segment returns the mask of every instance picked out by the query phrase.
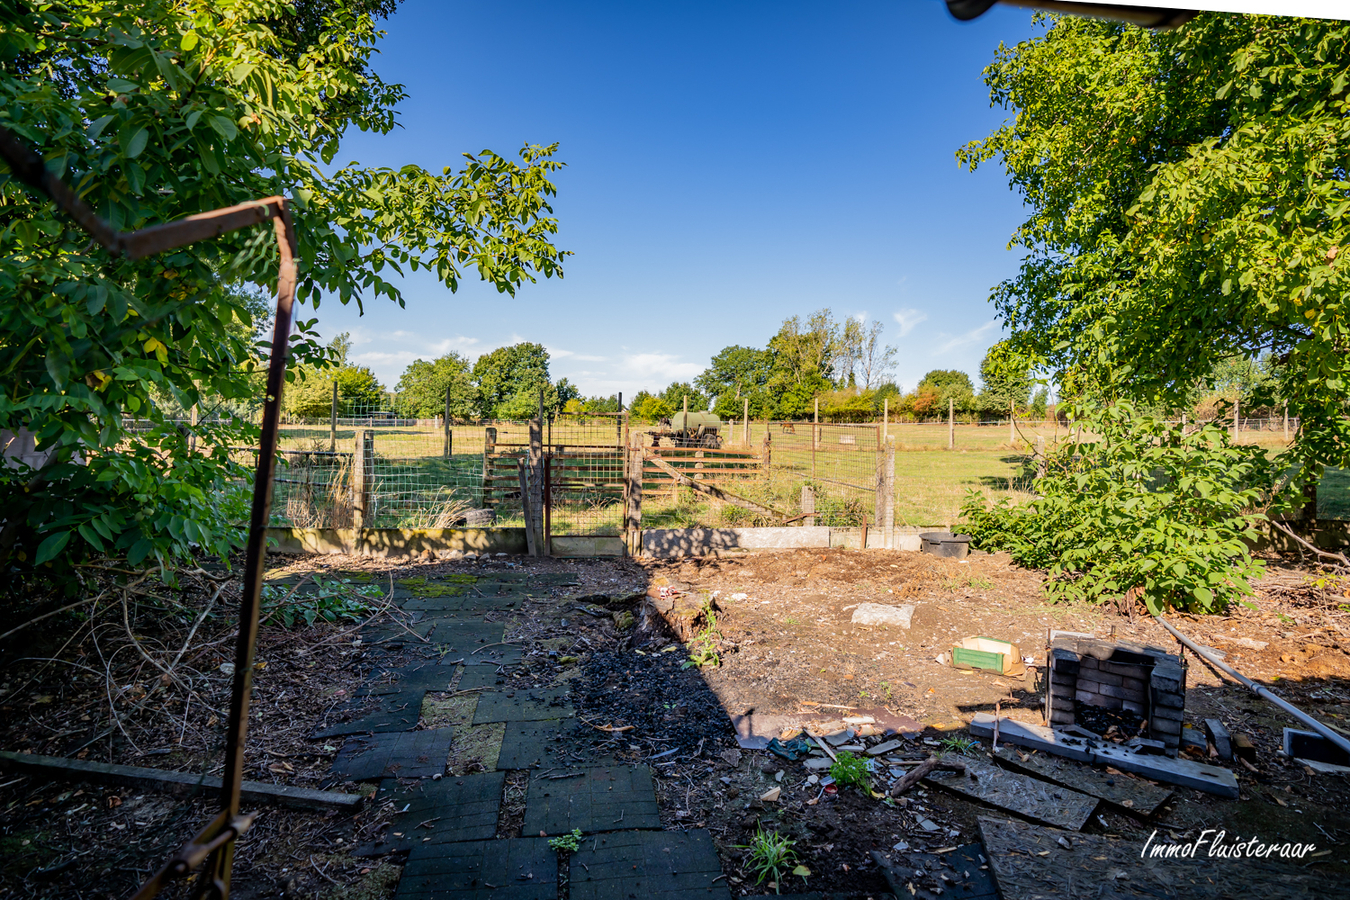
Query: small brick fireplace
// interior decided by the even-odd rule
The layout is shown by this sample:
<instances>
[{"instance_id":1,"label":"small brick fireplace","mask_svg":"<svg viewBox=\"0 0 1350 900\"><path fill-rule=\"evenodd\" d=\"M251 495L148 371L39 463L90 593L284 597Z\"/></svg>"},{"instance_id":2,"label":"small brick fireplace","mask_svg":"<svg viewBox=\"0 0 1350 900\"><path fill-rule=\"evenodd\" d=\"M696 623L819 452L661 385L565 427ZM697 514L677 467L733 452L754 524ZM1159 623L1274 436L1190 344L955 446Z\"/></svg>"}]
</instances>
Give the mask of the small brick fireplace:
<instances>
[{"instance_id":1,"label":"small brick fireplace","mask_svg":"<svg viewBox=\"0 0 1350 900\"><path fill-rule=\"evenodd\" d=\"M1158 649L1125 642L1112 642L1085 635L1052 635L1048 658L1046 718L1053 727L1078 724L1079 711L1086 706L1130 712L1147 721L1147 737L1161 743L1168 755L1175 756L1179 748L1185 699L1185 668L1181 658Z\"/></svg>"}]
</instances>

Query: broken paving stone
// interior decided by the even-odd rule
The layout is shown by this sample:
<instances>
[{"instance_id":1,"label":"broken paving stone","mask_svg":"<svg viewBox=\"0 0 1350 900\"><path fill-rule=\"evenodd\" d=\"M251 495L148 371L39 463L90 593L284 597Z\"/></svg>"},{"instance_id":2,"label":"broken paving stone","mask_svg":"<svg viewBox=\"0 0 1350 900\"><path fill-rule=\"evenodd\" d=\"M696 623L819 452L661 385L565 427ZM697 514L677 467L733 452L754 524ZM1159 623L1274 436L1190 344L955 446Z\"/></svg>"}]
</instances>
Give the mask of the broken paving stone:
<instances>
[{"instance_id":1,"label":"broken paving stone","mask_svg":"<svg viewBox=\"0 0 1350 900\"><path fill-rule=\"evenodd\" d=\"M825 757L811 757L804 764L807 769L813 771L821 771L828 770L833 764L829 758Z\"/></svg>"},{"instance_id":2,"label":"broken paving stone","mask_svg":"<svg viewBox=\"0 0 1350 900\"><path fill-rule=\"evenodd\" d=\"M875 757L889 753L902 748L905 745L899 740L890 740L867 749L866 752L868 756Z\"/></svg>"},{"instance_id":3,"label":"broken paving stone","mask_svg":"<svg viewBox=\"0 0 1350 900\"><path fill-rule=\"evenodd\" d=\"M846 742L855 736L856 732L851 728L847 728L841 731L825 736L824 740L832 746L838 746Z\"/></svg>"},{"instance_id":4,"label":"broken paving stone","mask_svg":"<svg viewBox=\"0 0 1350 900\"><path fill-rule=\"evenodd\" d=\"M937 825L928 818L920 815L921 816L917 816L917 824L926 831L931 832L939 831L939 826Z\"/></svg>"},{"instance_id":5,"label":"broken paving stone","mask_svg":"<svg viewBox=\"0 0 1350 900\"><path fill-rule=\"evenodd\" d=\"M742 759L742 755L739 749L732 748L724 750L720 753L720 757L724 762L733 767L738 766Z\"/></svg>"},{"instance_id":6,"label":"broken paving stone","mask_svg":"<svg viewBox=\"0 0 1350 900\"><path fill-rule=\"evenodd\" d=\"M869 603L862 603L854 610L851 620L852 624L897 626L907 629L911 627L912 618L916 607L911 604L900 607Z\"/></svg>"},{"instance_id":7,"label":"broken paving stone","mask_svg":"<svg viewBox=\"0 0 1350 900\"><path fill-rule=\"evenodd\" d=\"M759 799L764 802L777 802L781 795L782 787L774 787L762 794Z\"/></svg>"}]
</instances>

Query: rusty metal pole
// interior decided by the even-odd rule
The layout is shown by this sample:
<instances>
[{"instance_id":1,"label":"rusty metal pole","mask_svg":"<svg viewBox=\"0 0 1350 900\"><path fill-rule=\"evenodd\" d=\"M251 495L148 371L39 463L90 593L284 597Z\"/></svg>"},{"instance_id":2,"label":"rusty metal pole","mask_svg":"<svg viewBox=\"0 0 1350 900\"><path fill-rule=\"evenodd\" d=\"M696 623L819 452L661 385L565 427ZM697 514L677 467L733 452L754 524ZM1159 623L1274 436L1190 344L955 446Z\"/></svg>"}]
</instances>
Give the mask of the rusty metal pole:
<instances>
[{"instance_id":1,"label":"rusty metal pole","mask_svg":"<svg viewBox=\"0 0 1350 900\"><path fill-rule=\"evenodd\" d=\"M234 665L233 685L229 712L221 793L221 811L232 819L239 815L253 670L266 551L266 530L270 516L282 396L284 386L297 273L295 257L299 247L288 208L282 203L279 216L273 219L280 257L276 315L267 380L262 430L247 543ZM202 875L222 897L228 896L235 842L230 840L213 852Z\"/></svg>"}]
</instances>

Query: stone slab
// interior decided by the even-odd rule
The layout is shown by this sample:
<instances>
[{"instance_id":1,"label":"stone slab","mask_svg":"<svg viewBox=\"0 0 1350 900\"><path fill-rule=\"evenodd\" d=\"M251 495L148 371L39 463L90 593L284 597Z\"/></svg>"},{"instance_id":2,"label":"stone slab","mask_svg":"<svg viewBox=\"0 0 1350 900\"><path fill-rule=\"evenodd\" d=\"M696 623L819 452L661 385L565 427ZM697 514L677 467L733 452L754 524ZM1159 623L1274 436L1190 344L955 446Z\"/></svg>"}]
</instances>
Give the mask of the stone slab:
<instances>
[{"instance_id":1,"label":"stone slab","mask_svg":"<svg viewBox=\"0 0 1350 900\"><path fill-rule=\"evenodd\" d=\"M981 844L968 844L963 846L952 848L946 853L907 852L902 855L894 851L872 850L871 856L881 869L888 885L896 897L918 896L909 887L918 880L916 870L922 869L927 875L936 877L947 876L942 893L942 900L1000 900Z\"/></svg>"},{"instance_id":2,"label":"stone slab","mask_svg":"<svg viewBox=\"0 0 1350 900\"><path fill-rule=\"evenodd\" d=\"M376 856L394 852L406 852L419 845L494 839L496 833L503 792L504 772L454 776L447 776L438 780L422 779L411 782L388 779L382 781L374 802L376 809L389 802L399 811L374 843L363 846L358 855Z\"/></svg>"},{"instance_id":3,"label":"stone slab","mask_svg":"<svg viewBox=\"0 0 1350 900\"><path fill-rule=\"evenodd\" d=\"M396 900L555 900L558 889L558 857L545 838L535 837L445 844L417 844L410 853L394 896Z\"/></svg>"},{"instance_id":4,"label":"stone slab","mask_svg":"<svg viewBox=\"0 0 1350 900\"><path fill-rule=\"evenodd\" d=\"M1113 767L1157 781L1200 790L1217 795L1235 799L1239 794L1236 779L1231 771L1201 763L1161 756L1135 754L1109 742L1068 735L1059 730L1030 725L1003 718L999 720L999 742L1043 751L1078 761ZM994 717L986 713L978 713L969 725L971 734L985 739L992 737Z\"/></svg>"},{"instance_id":5,"label":"stone slab","mask_svg":"<svg viewBox=\"0 0 1350 900\"><path fill-rule=\"evenodd\" d=\"M683 832L657 831L627 831L585 837L570 860L570 900L730 900L731 896L710 834L705 829Z\"/></svg>"},{"instance_id":6,"label":"stone slab","mask_svg":"<svg viewBox=\"0 0 1350 900\"><path fill-rule=\"evenodd\" d=\"M925 777L925 782L953 793L991 805L1027 819L1043 824L1075 831L1081 830L1098 806L1098 799L1064 787L1004 769L990 763L967 758L964 773L935 772Z\"/></svg>"},{"instance_id":7,"label":"stone slab","mask_svg":"<svg viewBox=\"0 0 1350 900\"><path fill-rule=\"evenodd\" d=\"M1064 785L1081 793L1098 798L1116 809L1146 817L1150 816L1173 795L1173 791L1127 775L1114 776L1099 770L1050 755L1036 752L1023 752L1010 747L1000 747L996 755L999 763L1030 775Z\"/></svg>"},{"instance_id":8,"label":"stone slab","mask_svg":"<svg viewBox=\"0 0 1350 900\"><path fill-rule=\"evenodd\" d=\"M907 629L911 626L912 618L917 606L910 604L898 607L871 603L861 603L854 610L851 619L852 624L896 626Z\"/></svg>"},{"instance_id":9,"label":"stone slab","mask_svg":"<svg viewBox=\"0 0 1350 900\"><path fill-rule=\"evenodd\" d=\"M1194 858L1140 858L1144 841L1117 839L1094 835L1072 834L1015 821L980 816L977 823L1002 900L1046 900L1050 898L1091 897L1095 900L1223 900L1240 897L1257 897L1268 900L1339 896L1344 884L1308 871L1299 865L1254 858L1233 859L1209 856L1203 846Z\"/></svg>"},{"instance_id":10,"label":"stone slab","mask_svg":"<svg viewBox=\"0 0 1350 900\"><path fill-rule=\"evenodd\" d=\"M999 720L999 742L1035 749L1083 762L1091 762L1091 751L1088 741L1084 738L1066 735L1057 730L1004 718ZM969 727L971 735L991 741L993 736L995 716L988 713L977 713L972 720Z\"/></svg>"},{"instance_id":11,"label":"stone slab","mask_svg":"<svg viewBox=\"0 0 1350 900\"><path fill-rule=\"evenodd\" d=\"M1095 764L1112 766L1119 770L1140 775L1149 779L1191 788L1231 799L1238 799L1239 788L1234 774L1227 769L1187 760L1153 755L1140 755L1110 746L1101 746L1094 749L1093 760Z\"/></svg>"},{"instance_id":12,"label":"stone slab","mask_svg":"<svg viewBox=\"0 0 1350 900\"><path fill-rule=\"evenodd\" d=\"M522 833L532 835L544 832L550 835L562 834L578 828L588 835L597 832L652 828L659 829L661 824L650 770L645 767L612 766L582 769L573 777L532 777L529 782Z\"/></svg>"},{"instance_id":13,"label":"stone slab","mask_svg":"<svg viewBox=\"0 0 1350 900\"><path fill-rule=\"evenodd\" d=\"M470 666L504 666L513 667L519 665L523 657L523 648L516 644L503 644L498 646L479 645L440 655L439 660L442 665L464 664Z\"/></svg>"},{"instance_id":14,"label":"stone slab","mask_svg":"<svg viewBox=\"0 0 1350 900\"><path fill-rule=\"evenodd\" d=\"M497 769L535 769L544 772L570 771L582 766L607 766L620 764L609 754L598 755L594 748L575 746L565 737L572 727L571 721L554 720L505 722L505 732L497 763Z\"/></svg>"},{"instance_id":15,"label":"stone slab","mask_svg":"<svg viewBox=\"0 0 1350 900\"><path fill-rule=\"evenodd\" d=\"M353 717L344 721L334 721L312 734L312 739L369 733L398 732L410 731L418 726L420 719L422 701L426 690L416 689L357 698L333 713L330 719L341 719L345 714Z\"/></svg>"},{"instance_id":16,"label":"stone slab","mask_svg":"<svg viewBox=\"0 0 1350 900\"><path fill-rule=\"evenodd\" d=\"M379 695L418 691L427 692L440 692L448 690L454 675L453 671L428 662L408 666L384 669L376 672L369 679L358 691L358 695Z\"/></svg>"},{"instance_id":17,"label":"stone slab","mask_svg":"<svg viewBox=\"0 0 1350 900\"><path fill-rule=\"evenodd\" d=\"M486 665L470 664L465 666L456 686L456 690L466 690L496 687L501 677L498 673L498 667L493 665Z\"/></svg>"},{"instance_id":18,"label":"stone slab","mask_svg":"<svg viewBox=\"0 0 1350 900\"><path fill-rule=\"evenodd\" d=\"M410 732L390 733L348 738L332 763L333 777L340 781L366 781L393 777L402 778L425 778L444 773L452 739L452 729L441 728Z\"/></svg>"},{"instance_id":19,"label":"stone slab","mask_svg":"<svg viewBox=\"0 0 1350 900\"><path fill-rule=\"evenodd\" d=\"M1219 759L1226 762L1231 761L1233 757L1231 739L1229 732L1219 719L1209 718L1204 721L1206 734L1213 743Z\"/></svg>"},{"instance_id":20,"label":"stone slab","mask_svg":"<svg viewBox=\"0 0 1350 900\"><path fill-rule=\"evenodd\" d=\"M565 702L566 690L561 688L547 689L516 690L510 694L502 692L486 692L481 695L473 719L474 725L498 722L538 721L568 718L574 716L574 710Z\"/></svg>"}]
</instances>

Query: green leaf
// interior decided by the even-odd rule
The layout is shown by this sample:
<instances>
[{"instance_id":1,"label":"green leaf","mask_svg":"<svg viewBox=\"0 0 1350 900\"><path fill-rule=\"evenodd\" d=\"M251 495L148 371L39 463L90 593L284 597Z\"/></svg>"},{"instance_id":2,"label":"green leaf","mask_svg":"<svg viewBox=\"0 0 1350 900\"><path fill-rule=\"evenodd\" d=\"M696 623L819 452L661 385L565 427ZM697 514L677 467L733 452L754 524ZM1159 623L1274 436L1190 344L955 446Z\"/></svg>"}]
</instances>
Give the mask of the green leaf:
<instances>
[{"instance_id":1,"label":"green leaf","mask_svg":"<svg viewBox=\"0 0 1350 900\"><path fill-rule=\"evenodd\" d=\"M238 134L238 130L234 122L224 116L215 115L210 117L209 123L216 132L228 141L232 141Z\"/></svg>"},{"instance_id":2,"label":"green leaf","mask_svg":"<svg viewBox=\"0 0 1350 900\"><path fill-rule=\"evenodd\" d=\"M90 124L86 132L87 136L92 140L96 140L107 126L111 123L116 120L116 116L110 114L100 117Z\"/></svg>"},{"instance_id":3,"label":"green leaf","mask_svg":"<svg viewBox=\"0 0 1350 900\"><path fill-rule=\"evenodd\" d=\"M106 87L110 92L118 94L128 94L137 91L140 86L135 82L116 77L110 77L106 83Z\"/></svg>"},{"instance_id":4,"label":"green leaf","mask_svg":"<svg viewBox=\"0 0 1350 900\"><path fill-rule=\"evenodd\" d=\"M180 49L185 52L190 52L198 45L199 37L195 31L189 31L184 34L180 42Z\"/></svg>"},{"instance_id":5,"label":"green leaf","mask_svg":"<svg viewBox=\"0 0 1350 900\"><path fill-rule=\"evenodd\" d=\"M34 561L34 565L41 565L56 557L65 547L69 540L71 531L62 531L50 535L42 541L37 550Z\"/></svg>"},{"instance_id":6,"label":"green leaf","mask_svg":"<svg viewBox=\"0 0 1350 900\"><path fill-rule=\"evenodd\" d=\"M124 155L129 159L134 159L140 156L145 149L149 139L149 132L147 128L142 127L135 131L130 138L125 146Z\"/></svg>"},{"instance_id":7,"label":"green leaf","mask_svg":"<svg viewBox=\"0 0 1350 900\"><path fill-rule=\"evenodd\" d=\"M805 878L811 876L812 872L806 865L797 865L792 871L793 875Z\"/></svg>"}]
</instances>

